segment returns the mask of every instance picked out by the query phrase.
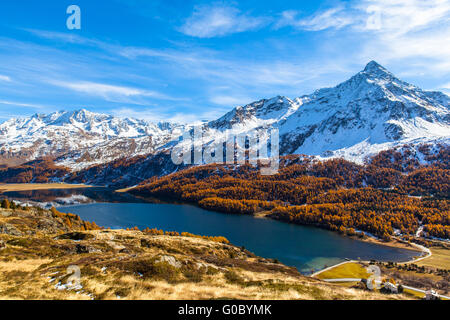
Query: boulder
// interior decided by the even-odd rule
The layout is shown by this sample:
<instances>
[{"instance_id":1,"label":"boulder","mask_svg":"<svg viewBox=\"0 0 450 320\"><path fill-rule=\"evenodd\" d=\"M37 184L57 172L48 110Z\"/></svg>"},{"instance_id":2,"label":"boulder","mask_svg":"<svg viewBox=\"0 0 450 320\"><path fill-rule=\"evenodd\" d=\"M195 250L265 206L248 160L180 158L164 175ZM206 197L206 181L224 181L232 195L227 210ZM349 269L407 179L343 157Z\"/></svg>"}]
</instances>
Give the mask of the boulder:
<instances>
[{"instance_id":1,"label":"boulder","mask_svg":"<svg viewBox=\"0 0 450 320\"><path fill-rule=\"evenodd\" d=\"M177 268L177 269L182 267L182 265L175 257L166 255L164 255L160 257L156 260L156 264L157 263L165 262L174 267Z\"/></svg>"},{"instance_id":2,"label":"boulder","mask_svg":"<svg viewBox=\"0 0 450 320\"><path fill-rule=\"evenodd\" d=\"M22 236L22 232L21 232L14 226L10 224L6 223L0 225L0 234L3 234L15 236Z\"/></svg>"}]
</instances>

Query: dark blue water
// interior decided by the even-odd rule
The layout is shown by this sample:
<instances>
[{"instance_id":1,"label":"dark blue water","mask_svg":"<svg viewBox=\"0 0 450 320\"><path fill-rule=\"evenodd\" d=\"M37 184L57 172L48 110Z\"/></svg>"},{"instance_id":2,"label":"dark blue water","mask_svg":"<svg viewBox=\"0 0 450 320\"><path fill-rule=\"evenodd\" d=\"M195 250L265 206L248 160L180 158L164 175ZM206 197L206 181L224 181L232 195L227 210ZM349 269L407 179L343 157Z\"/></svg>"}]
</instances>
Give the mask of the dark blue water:
<instances>
[{"instance_id":1,"label":"dark blue water","mask_svg":"<svg viewBox=\"0 0 450 320\"><path fill-rule=\"evenodd\" d=\"M236 245L245 247L257 255L268 258L276 258L284 264L297 267L300 272L307 273L341 262L346 258L351 259L390 261L398 262L408 260L420 254L418 252L373 244L348 238L333 232L311 227L289 224L267 219L259 219L251 216L225 214L204 210L193 206L185 205L140 203L97 203L82 205L59 207L60 211L78 214L84 220L95 221L98 225L115 229L138 226L141 230L147 227L160 229L167 231L188 232L201 235L224 236Z\"/></svg>"}]
</instances>

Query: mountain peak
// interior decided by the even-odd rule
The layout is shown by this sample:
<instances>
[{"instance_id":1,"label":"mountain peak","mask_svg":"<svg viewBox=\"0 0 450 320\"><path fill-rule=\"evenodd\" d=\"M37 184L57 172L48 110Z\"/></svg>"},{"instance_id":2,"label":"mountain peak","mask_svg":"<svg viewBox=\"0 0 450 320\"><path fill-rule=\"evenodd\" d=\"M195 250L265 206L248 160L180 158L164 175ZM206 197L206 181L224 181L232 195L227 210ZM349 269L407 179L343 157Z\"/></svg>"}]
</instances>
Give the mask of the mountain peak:
<instances>
[{"instance_id":1,"label":"mountain peak","mask_svg":"<svg viewBox=\"0 0 450 320\"><path fill-rule=\"evenodd\" d=\"M362 72L366 74L367 74L378 77L383 76L387 76L392 77L393 75L385 68L378 63L376 61L372 60L366 66Z\"/></svg>"}]
</instances>

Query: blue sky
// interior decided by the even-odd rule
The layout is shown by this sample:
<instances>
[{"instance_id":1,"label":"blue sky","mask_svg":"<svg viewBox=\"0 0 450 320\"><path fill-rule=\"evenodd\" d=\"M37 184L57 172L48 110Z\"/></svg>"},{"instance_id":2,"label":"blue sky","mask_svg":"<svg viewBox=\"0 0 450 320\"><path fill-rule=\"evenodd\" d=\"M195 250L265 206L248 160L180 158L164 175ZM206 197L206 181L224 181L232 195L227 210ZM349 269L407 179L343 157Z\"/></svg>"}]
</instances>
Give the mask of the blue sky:
<instances>
[{"instance_id":1,"label":"blue sky","mask_svg":"<svg viewBox=\"0 0 450 320\"><path fill-rule=\"evenodd\" d=\"M416 1L412 0L312 1L288 0L205 1L173 0L70 0L2 0L0 6L0 121L13 117L63 110L85 108L92 111L155 120L190 121L216 118L235 106L278 95L296 97L326 86L333 86L359 71L371 60L376 60L403 79L428 90L439 90L450 93L450 0ZM68 30L66 26L66 8L73 3L81 8L82 30Z\"/></svg>"}]
</instances>

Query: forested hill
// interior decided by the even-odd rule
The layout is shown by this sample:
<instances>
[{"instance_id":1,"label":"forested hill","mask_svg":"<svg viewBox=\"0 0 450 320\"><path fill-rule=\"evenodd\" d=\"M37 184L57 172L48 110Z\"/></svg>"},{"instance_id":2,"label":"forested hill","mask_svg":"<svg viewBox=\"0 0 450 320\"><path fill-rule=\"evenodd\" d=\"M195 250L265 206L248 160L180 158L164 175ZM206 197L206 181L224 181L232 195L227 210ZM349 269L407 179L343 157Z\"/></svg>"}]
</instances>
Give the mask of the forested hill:
<instances>
[{"instance_id":1,"label":"forested hill","mask_svg":"<svg viewBox=\"0 0 450 320\"><path fill-rule=\"evenodd\" d=\"M251 214L265 212L272 218L300 224L313 225L353 235L359 230L387 239L394 235L401 235L406 238L417 235L450 239L450 147L442 146L433 153L428 145L422 147L422 162L417 159L417 155L406 147L401 149L381 152L365 165L360 165L341 159L319 161L310 157L290 156L282 157L279 174L271 176L261 176L258 169L249 165L234 166L228 165L209 165L191 168L163 177L150 179L130 191L134 194L169 198L191 202L207 209L230 213Z\"/></svg>"}]
</instances>

